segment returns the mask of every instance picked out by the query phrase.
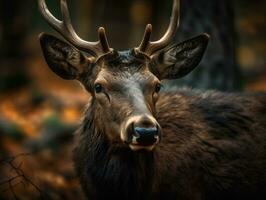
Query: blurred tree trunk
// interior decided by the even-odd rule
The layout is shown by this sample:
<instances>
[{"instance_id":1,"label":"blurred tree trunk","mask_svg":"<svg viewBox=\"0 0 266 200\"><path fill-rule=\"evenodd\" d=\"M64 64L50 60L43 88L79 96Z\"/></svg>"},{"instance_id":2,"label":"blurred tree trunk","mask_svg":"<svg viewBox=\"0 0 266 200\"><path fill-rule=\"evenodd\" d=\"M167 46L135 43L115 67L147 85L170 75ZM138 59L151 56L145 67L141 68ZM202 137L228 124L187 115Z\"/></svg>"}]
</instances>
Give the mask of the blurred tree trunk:
<instances>
[{"instance_id":1,"label":"blurred tree trunk","mask_svg":"<svg viewBox=\"0 0 266 200\"><path fill-rule=\"evenodd\" d=\"M87 40L91 40L90 34L91 30L90 31L92 20L93 20L91 15L92 9L93 11L92 4L92 0L78 0L80 1L75 1L76 5L75 4L76 16L76 24L78 24L80 25L75 27L77 27L77 31L81 37Z\"/></svg>"},{"instance_id":2,"label":"blurred tree trunk","mask_svg":"<svg viewBox=\"0 0 266 200\"><path fill-rule=\"evenodd\" d=\"M131 26L131 22L129 16L130 5L132 0L126 0L128 1L122 0L93 0L92 5L92 11L91 30L94 37L92 37L96 39L96 34L98 26L103 26L106 28L107 36L112 47L118 50L124 49L125 47L131 40L129 36L129 29Z\"/></svg>"},{"instance_id":3,"label":"blurred tree trunk","mask_svg":"<svg viewBox=\"0 0 266 200\"><path fill-rule=\"evenodd\" d=\"M234 13L233 2L229 0L222 1L216 0L204 0L200 1L196 0L183 0L181 3L181 21L180 28L176 36L176 42L181 42L204 32L208 33L211 37L207 51L199 67L191 74L180 81L171 81L169 85L177 85L177 83L202 89L216 89L224 91L234 91L242 88L241 74L235 59L235 41L234 18Z\"/></svg>"},{"instance_id":4,"label":"blurred tree trunk","mask_svg":"<svg viewBox=\"0 0 266 200\"><path fill-rule=\"evenodd\" d=\"M4 90L16 88L21 86L27 83L28 81L24 64L25 55L25 51L23 47L27 34L27 30L29 23L29 8L31 4L31 0L24 0L23 3L19 0L2 0L0 3L0 22L1 36L0 41L1 45L0 52L0 90Z\"/></svg>"}]
</instances>

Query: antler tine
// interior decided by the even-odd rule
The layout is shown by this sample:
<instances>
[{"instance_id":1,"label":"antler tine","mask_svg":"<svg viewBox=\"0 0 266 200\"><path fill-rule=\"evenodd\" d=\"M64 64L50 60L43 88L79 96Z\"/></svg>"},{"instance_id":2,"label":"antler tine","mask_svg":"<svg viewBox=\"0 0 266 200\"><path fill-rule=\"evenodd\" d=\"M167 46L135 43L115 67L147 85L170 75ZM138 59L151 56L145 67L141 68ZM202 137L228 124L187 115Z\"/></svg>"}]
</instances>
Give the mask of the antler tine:
<instances>
[{"instance_id":1,"label":"antler tine","mask_svg":"<svg viewBox=\"0 0 266 200\"><path fill-rule=\"evenodd\" d=\"M110 52L110 48L109 45L105 31L106 30L102 27L101 26L98 30L98 33L99 41L102 47L104 53L106 53Z\"/></svg>"},{"instance_id":2,"label":"antler tine","mask_svg":"<svg viewBox=\"0 0 266 200\"><path fill-rule=\"evenodd\" d=\"M170 23L166 32L162 38L160 40L152 42L150 40L151 35L152 31L152 27L149 23L146 28L143 39L139 47L137 47L137 50L146 54L151 55L155 52L167 46L171 41L175 35L177 28L178 30L179 24L179 16L180 4L180 0L173 0L173 6L172 13L170 21Z\"/></svg>"},{"instance_id":3,"label":"antler tine","mask_svg":"<svg viewBox=\"0 0 266 200\"><path fill-rule=\"evenodd\" d=\"M74 29L72 25L70 16L66 0L60 0L61 11L62 15L62 21L59 20L53 16L47 7L45 0L38 0L40 12L48 23L53 28L58 32L69 42L74 46L81 50L89 53L93 55L94 56L99 56L106 53L110 52L111 50L109 46L105 32L104 28L99 28L98 33L99 41L95 42L89 42L82 39L78 36Z\"/></svg>"},{"instance_id":4,"label":"antler tine","mask_svg":"<svg viewBox=\"0 0 266 200\"><path fill-rule=\"evenodd\" d=\"M152 31L152 25L150 24L149 23L146 27L143 39L139 47L138 48L139 51L144 52L145 52L145 51L149 45L151 37Z\"/></svg>"}]
</instances>

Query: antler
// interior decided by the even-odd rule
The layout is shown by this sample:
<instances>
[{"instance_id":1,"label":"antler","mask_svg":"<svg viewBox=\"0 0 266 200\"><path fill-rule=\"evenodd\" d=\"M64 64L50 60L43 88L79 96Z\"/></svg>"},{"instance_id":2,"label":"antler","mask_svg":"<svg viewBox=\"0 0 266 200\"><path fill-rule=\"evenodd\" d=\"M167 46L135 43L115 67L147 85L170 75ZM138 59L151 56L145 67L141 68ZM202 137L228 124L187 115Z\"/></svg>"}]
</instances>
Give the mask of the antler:
<instances>
[{"instance_id":1,"label":"antler","mask_svg":"<svg viewBox=\"0 0 266 200\"><path fill-rule=\"evenodd\" d=\"M98 28L98 33L99 41L93 42L86 41L80 38L75 31L72 25L68 9L67 2L66 0L60 0L61 9L62 17L62 21L61 21L54 17L48 9L45 0L38 0L39 8L41 13L46 20L52 28L53 28L58 32L69 42L77 48L81 50L89 53L96 57L107 53L111 51L109 47L108 41L105 33L105 29L102 27Z\"/></svg>"},{"instance_id":2,"label":"antler","mask_svg":"<svg viewBox=\"0 0 266 200\"><path fill-rule=\"evenodd\" d=\"M147 25L145 31L143 39L139 47L136 48L137 51L150 55L151 55L155 52L167 46L171 41L175 35L177 28L178 30L179 24L179 16L180 4L180 0L173 0L173 4L172 15L171 17L169 26L165 34L160 40L152 42L151 40L150 42L152 30L152 25L150 24Z\"/></svg>"}]
</instances>

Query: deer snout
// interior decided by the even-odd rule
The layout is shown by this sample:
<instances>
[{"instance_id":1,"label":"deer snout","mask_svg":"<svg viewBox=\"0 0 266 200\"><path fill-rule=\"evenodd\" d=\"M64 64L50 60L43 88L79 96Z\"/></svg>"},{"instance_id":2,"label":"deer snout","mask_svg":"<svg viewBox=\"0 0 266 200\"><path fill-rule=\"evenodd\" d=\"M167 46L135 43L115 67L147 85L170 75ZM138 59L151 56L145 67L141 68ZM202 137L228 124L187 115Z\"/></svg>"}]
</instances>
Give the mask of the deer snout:
<instances>
[{"instance_id":1,"label":"deer snout","mask_svg":"<svg viewBox=\"0 0 266 200\"><path fill-rule=\"evenodd\" d=\"M148 116L140 116L138 117L134 117L128 121L130 122L128 124L127 122L126 132L127 138L130 138L129 145L132 150L138 150L143 149L152 150L159 141L160 140L161 130L159 125L156 120L152 117Z\"/></svg>"}]
</instances>

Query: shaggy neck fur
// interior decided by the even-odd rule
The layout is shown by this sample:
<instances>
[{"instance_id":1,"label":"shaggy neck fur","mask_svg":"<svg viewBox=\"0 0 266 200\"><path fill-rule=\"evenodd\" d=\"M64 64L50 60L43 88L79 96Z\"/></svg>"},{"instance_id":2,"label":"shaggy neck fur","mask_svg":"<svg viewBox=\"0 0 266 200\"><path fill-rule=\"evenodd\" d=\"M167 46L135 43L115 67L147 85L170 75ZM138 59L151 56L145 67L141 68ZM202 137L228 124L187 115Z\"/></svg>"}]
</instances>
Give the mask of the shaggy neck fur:
<instances>
[{"instance_id":1,"label":"shaggy neck fur","mask_svg":"<svg viewBox=\"0 0 266 200\"><path fill-rule=\"evenodd\" d=\"M81 132L79 143L84 143L76 148L75 158L83 161L82 165L86 167L86 172L83 172L84 167L81 169L77 169L82 182L93 182L95 188L95 193L99 194L102 192L102 198L103 200L106 196L114 198L131 199L147 199L152 187L155 168L156 166L154 162L154 153L145 151L141 152L134 152L126 146L115 144L108 141L103 124L105 123L100 119L101 114L92 103L92 105L88 107ZM86 191L90 190L90 196L91 194L91 188L82 188ZM91 180L83 180L83 177L90 177ZM82 145L83 149L80 148Z\"/></svg>"}]
</instances>

